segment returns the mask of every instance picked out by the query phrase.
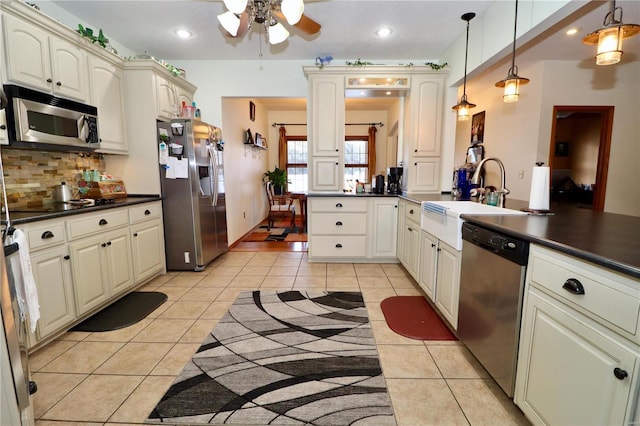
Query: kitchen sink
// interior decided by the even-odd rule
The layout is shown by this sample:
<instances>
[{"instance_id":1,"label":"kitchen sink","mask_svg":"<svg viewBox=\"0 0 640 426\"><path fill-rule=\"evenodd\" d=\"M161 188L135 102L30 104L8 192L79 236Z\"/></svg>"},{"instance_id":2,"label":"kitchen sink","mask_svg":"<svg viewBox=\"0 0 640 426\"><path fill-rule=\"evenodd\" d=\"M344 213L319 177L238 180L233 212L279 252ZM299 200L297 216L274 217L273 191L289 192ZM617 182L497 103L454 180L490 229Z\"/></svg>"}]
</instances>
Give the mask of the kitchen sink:
<instances>
[{"instance_id":1,"label":"kitchen sink","mask_svg":"<svg viewBox=\"0 0 640 426\"><path fill-rule=\"evenodd\" d=\"M526 212L493 206L470 201L424 201L422 204L421 228L452 247L459 251L462 251L462 224L464 221L460 216L464 214L485 215L526 215Z\"/></svg>"}]
</instances>

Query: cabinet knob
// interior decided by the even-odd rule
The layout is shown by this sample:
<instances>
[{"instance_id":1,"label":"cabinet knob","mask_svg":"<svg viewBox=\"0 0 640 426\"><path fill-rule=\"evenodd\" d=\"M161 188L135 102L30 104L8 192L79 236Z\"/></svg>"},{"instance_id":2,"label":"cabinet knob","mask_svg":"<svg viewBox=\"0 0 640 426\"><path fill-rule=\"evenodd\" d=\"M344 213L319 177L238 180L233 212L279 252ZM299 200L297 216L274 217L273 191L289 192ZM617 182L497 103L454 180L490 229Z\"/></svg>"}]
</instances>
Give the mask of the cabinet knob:
<instances>
[{"instance_id":1,"label":"cabinet knob","mask_svg":"<svg viewBox=\"0 0 640 426\"><path fill-rule=\"evenodd\" d=\"M57 81L56 84L58 87L62 86L62 83L59 81Z\"/></svg>"},{"instance_id":2,"label":"cabinet knob","mask_svg":"<svg viewBox=\"0 0 640 426\"><path fill-rule=\"evenodd\" d=\"M34 381L29 381L28 386L28 390L30 395L31 395L35 394L38 390L38 387L36 382Z\"/></svg>"},{"instance_id":3,"label":"cabinet knob","mask_svg":"<svg viewBox=\"0 0 640 426\"><path fill-rule=\"evenodd\" d=\"M337 152L339 152L339 149L334 150Z\"/></svg>"},{"instance_id":4,"label":"cabinet knob","mask_svg":"<svg viewBox=\"0 0 640 426\"><path fill-rule=\"evenodd\" d=\"M133 236L136 237L138 236L138 233L134 233Z\"/></svg>"},{"instance_id":5,"label":"cabinet knob","mask_svg":"<svg viewBox=\"0 0 640 426\"><path fill-rule=\"evenodd\" d=\"M336 161L335 165L339 165L338 161L337 163Z\"/></svg>"},{"instance_id":6,"label":"cabinet knob","mask_svg":"<svg viewBox=\"0 0 640 426\"><path fill-rule=\"evenodd\" d=\"M437 246L433 243L431 243L431 247L434 248Z\"/></svg>"},{"instance_id":7,"label":"cabinet knob","mask_svg":"<svg viewBox=\"0 0 640 426\"><path fill-rule=\"evenodd\" d=\"M416 153L419 151L416 149L414 149L414 152Z\"/></svg>"},{"instance_id":8,"label":"cabinet knob","mask_svg":"<svg viewBox=\"0 0 640 426\"><path fill-rule=\"evenodd\" d=\"M337 221L335 225L337 226L341 226L344 224L340 221Z\"/></svg>"},{"instance_id":9,"label":"cabinet knob","mask_svg":"<svg viewBox=\"0 0 640 426\"><path fill-rule=\"evenodd\" d=\"M144 213L144 215L150 215L151 213L147 208Z\"/></svg>"},{"instance_id":10,"label":"cabinet knob","mask_svg":"<svg viewBox=\"0 0 640 426\"><path fill-rule=\"evenodd\" d=\"M65 255L63 258L63 259L68 260L70 259L70 256L69 255Z\"/></svg>"},{"instance_id":11,"label":"cabinet knob","mask_svg":"<svg viewBox=\"0 0 640 426\"><path fill-rule=\"evenodd\" d=\"M628 375L627 371L616 367L613 371L614 374L617 379L622 380L629 376Z\"/></svg>"},{"instance_id":12,"label":"cabinet knob","mask_svg":"<svg viewBox=\"0 0 640 426\"><path fill-rule=\"evenodd\" d=\"M0 130L5 130L7 129L6 125L2 124L1 126L0 124Z\"/></svg>"},{"instance_id":13,"label":"cabinet knob","mask_svg":"<svg viewBox=\"0 0 640 426\"><path fill-rule=\"evenodd\" d=\"M342 244L339 243L334 246L337 248L342 248L343 247Z\"/></svg>"},{"instance_id":14,"label":"cabinet knob","mask_svg":"<svg viewBox=\"0 0 640 426\"><path fill-rule=\"evenodd\" d=\"M106 247L106 243L102 243L101 246L102 247L104 247L102 248Z\"/></svg>"},{"instance_id":15,"label":"cabinet knob","mask_svg":"<svg viewBox=\"0 0 640 426\"><path fill-rule=\"evenodd\" d=\"M572 278L568 278L565 282L562 287L564 289L573 294L579 295L583 295L585 294L585 290L583 286L579 280Z\"/></svg>"},{"instance_id":16,"label":"cabinet knob","mask_svg":"<svg viewBox=\"0 0 640 426\"><path fill-rule=\"evenodd\" d=\"M414 214L414 210L412 208L409 212L409 214Z\"/></svg>"},{"instance_id":17,"label":"cabinet knob","mask_svg":"<svg viewBox=\"0 0 640 426\"><path fill-rule=\"evenodd\" d=\"M42 233L41 238L42 239L48 239L53 238L56 236L50 231L46 231Z\"/></svg>"},{"instance_id":18,"label":"cabinet knob","mask_svg":"<svg viewBox=\"0 0 640 426\"><path fill-rule=\"evenodd\" d=\"M103 219L102 218L99 222L99 225L102 226L106 225L108 224L107 220Z\"/></svg>"},{"instance_id":19,"label":"cabinet knob","mask_svg":"<svg viewBox=\"0 0 640 426\"><path fill-rule=\"evenodd\" d=\"M408 229L409 232L412 232L413 230L410 226Z\"/></svg>"},{"instance_id":20,"label":"cabinet knob","mask_svg":"<svg viewBox=\"0 0 640 426\"><path fill-rule=\"evenodd\" d=\"M415 162L414 165L417 166L417 162Z\"/></svg>"},{"instance_id":21,"label":"cabinet knob","mask_svg":"<svg viewBox=\"0 0 640 426\"><path fill-rule=\"evenodd\" d=\"M106 246L111 246L112 244L111 240L110 242L109 240L106 244L108 245Z\"/></svg>"},{"instance_id":22,"label":"cabinet knob","mask_svg":"<svg viewBox=\"0 0 640 426\"><path fill-rule=\"evenodd\" d=\"M341 208L344 206L340 203L337 203L336 206L336 208Z\"/></svg>"},{"instance_id":23,"label":"cabinet knob","mask_svg":"<svg viewBox=\"0 0 640 426\"><path fill-rule=\"evenodd\" d=\"M50 78L49 78L45 81L48 83L52 83L53 80Z\"/></svg>"}]
</instances>

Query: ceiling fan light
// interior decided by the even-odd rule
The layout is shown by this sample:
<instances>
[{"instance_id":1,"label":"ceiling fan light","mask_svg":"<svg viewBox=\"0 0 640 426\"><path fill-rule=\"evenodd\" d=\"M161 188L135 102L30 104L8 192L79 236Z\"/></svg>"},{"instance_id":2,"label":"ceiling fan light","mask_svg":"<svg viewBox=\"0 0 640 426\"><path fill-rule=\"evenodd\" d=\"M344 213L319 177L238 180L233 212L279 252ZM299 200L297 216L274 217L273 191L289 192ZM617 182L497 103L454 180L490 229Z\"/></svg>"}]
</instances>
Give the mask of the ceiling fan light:
<instances>
[{"instance_id":1,"label":"ceiling fan light","mask_svg":"<svg viewBox=\"0 0 640 426\"><path fill-rule=\"evenodd\" d=\"M240 14L240 13L244 12L247 6L247 0L223 0L225 5L228 10L236 14Z\"/></svg>"},{"instance_id":2,"label":"ceiling fan light","mask_svg":"<svg viewBox=\"0 0 640 426\"><path fill-rule=\"evenodd\" d=\"M281 6L281 10L287 21L290 25L294 25L299 22L302 16L304 9L304 4L303 0L282 0Z\"/></svg>"},{"instance_id":3,"label":"ceiling fan light","mask_svg":"<svg viewBox=\"0 0 640 426\"><path fill-rule=\"evenodd\" d=\"M219 21L223 28L233 36L237 35L240 24L240 20L231 10L217 16L218 21Z\"/></svg>"},{"instance_id":4,"label":"ceiling fan light","mask_svg":"<svg viewBox=\"0 0 640 426\"><path fill-rule=\"evenodd\" d=\"M268 35L269 43L275 45L273 44L278 44L284 41L289 37L289 33L285 27L281 23L277 23L274 25L269 26L268 31Z\"/></svg>"}]
</instances>

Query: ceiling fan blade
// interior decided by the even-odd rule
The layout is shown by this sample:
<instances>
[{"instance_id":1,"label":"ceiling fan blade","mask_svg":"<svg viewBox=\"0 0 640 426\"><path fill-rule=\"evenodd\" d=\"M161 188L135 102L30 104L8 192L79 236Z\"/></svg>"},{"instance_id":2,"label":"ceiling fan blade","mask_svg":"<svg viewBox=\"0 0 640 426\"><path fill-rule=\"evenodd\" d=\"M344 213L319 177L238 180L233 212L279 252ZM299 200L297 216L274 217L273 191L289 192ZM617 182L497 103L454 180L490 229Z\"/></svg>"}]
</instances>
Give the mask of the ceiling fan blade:
<instances>
[{"instance_id":1,"label":"ceiling fan blade","mask_svg":"<svg viewBox=\"0 0 640 426\"><path fill-rule=\"evenodd\" d=\"M299 22L294 25L296 27L309 34L314 34L320 31L321 25L312 19L303 14ZM273 11L273 13L280 21L287 22L285 17L280 10L276 10L278 11Z\"/></svg>"},{"instance_id":2,"label":"ceiling fan blade","mask_svg":"<svg viewBox=\"0 0 640 426\"><path fill-rule=\"evenodd\" d=\"M224 32L226 37L231 38L239 38L246 34L249 28L249 14L246 12L244 12L238 16L240 20L240 22L237 33L235 36L225 30Z\"/></svg>"}]
</instances>

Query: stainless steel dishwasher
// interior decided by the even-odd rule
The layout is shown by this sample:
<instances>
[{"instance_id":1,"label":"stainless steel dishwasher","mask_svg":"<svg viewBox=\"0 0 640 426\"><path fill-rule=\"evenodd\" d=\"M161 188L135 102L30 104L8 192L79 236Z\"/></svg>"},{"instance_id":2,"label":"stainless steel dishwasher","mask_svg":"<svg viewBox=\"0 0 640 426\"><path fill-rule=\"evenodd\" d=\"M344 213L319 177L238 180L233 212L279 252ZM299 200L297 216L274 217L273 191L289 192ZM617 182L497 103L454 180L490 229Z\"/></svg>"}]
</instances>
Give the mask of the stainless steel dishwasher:
<instances>
[{"instance_id":1,"label":"stainless steel dishwasher","mask_svg":"<svg viewBox=\"0 0 640 426\"><path fill-rule=\"evenodd\" d=\"M462 264L460 282L458 337L485 368L509 397L513 397L514 391L520 325L524 291L524 281L529 248L528 242L466 222L462 226Z\"/></svg>"}]
</instances>

